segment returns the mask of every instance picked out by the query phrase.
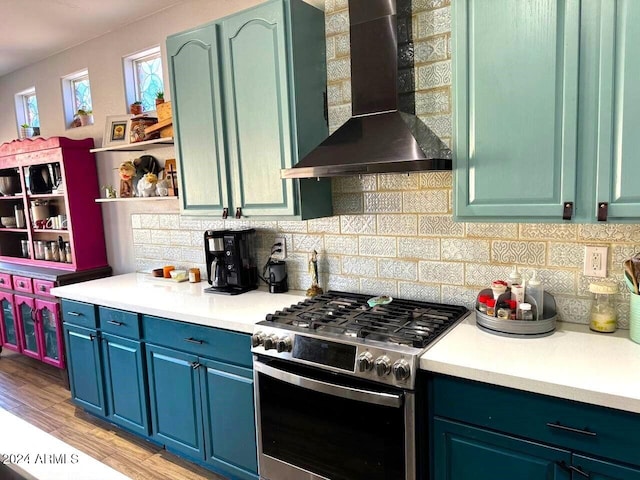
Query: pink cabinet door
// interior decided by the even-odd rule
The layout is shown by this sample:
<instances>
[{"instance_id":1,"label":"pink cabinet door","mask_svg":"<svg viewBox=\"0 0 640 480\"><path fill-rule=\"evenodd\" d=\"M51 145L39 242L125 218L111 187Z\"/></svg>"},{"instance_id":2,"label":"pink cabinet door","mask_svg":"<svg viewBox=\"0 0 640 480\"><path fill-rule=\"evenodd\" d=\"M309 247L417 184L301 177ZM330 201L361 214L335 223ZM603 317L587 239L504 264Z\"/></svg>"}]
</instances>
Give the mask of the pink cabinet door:
<instances>
[{"instance_id":1,"label":"pink cabinet door","mask_svg":"<svg viewBox=\"0 0 640 480\"><path fill-rule=\"evenodd\" d=\"M35 309L35 299L18 295L14 295L15 303L14 303L22 352L23 354L36 359L41 359L40 336L38 332L38 321Z\"/></svg>"},{"instance_id":2,"label":"pink cabinet door","mask_svg":"<svg viewBox=\"0 0 640 480\"><path fill-rule=\"evenodd\" d=\"M13 295L10 293L0 291L0 345L1 347L20 352L19 331L16 320Z\"/></svg>"},{"instance_id":3,"label":"pink cabinet door","mask_svg":"<svg viewBox=\"0 0 640 480\"><path fill-rule=\"evenodd\" d=\"M36 299L35 301L37 328L41 350L41 361L60 368L64 368L64 353L63 340L59 310L59 303L52 301Z\"/></svg>"}]
</instances>

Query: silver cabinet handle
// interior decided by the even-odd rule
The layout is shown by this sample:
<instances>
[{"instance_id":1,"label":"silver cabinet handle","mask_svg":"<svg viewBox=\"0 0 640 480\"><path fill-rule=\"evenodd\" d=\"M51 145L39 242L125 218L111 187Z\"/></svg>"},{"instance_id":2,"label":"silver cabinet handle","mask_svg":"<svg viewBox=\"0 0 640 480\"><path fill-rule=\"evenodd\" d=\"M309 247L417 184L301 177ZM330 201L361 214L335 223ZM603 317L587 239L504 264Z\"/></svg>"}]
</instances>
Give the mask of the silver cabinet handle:
<instances>
[{"instance_id":1,"label":"silver cabinet handle","mask_svg":"<svg viewBox=\"0 0 640 480\"><path fill-rule=\"evenodd\" d=\"M82 316L82 314L77 312L71 311L66 313L69 315L72 316Z\"/></svg>"},{"instance_id":2,"label":"silver cabinet handle","mask_svg":"<svg viewBox=\"0 0 640 480\"><path fill-rule=\"evenodd\" d=\"M199 344L203 344L205 342L202 340L195 339L191 337L188 338L185 338L184 341L191 343Z\"/></svg>"},{"instance_id":3,"label":"silver cabinet handle","mask_svg":"<svg viewBox=\"0 0 640 480\"><path fill-rule=\"evenodd\" d=\"M120 326L125 325L121 322L120 322L112 320L108 320L107 323L118 326Z\"/></svg>"},{"instance_id":4,"label":"silver cabinet handle","mask_svg":"<svg viewBox=\"0 0 640 480\"><path fill-rule=\"evenodd\" d=\"M352 400L385 406L396 407L401 407L403 402L403 396L393 394L376 392L329 383L295 374L274 368L256 360L254 363L254 370L281 381L307 389L316 391Z\"/></svg>"},{"instance_id":5,"label":"silver cabinet handle","mask_svg":"<svg viewBox=\"0 0 640 480\"><path fill-rule=\"evenodd\" d=\"M597 436L596 432L589 431L588 429L580 429L563 425L558 422L552 423L547 421L546 425L551 428L578 434L585 435L593 437Z\"/></svg>"}]
</instances>

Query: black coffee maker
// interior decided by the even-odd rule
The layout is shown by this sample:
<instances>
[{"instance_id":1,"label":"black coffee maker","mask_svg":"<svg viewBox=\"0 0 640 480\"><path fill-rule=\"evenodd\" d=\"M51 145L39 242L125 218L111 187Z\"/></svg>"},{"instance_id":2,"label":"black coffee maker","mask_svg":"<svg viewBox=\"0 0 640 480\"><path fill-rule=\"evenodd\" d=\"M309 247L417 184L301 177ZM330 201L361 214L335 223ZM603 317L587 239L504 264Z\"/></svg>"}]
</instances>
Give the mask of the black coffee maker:
<instances>
[{"instance_id":1,"label":"black coffee maker","mask_svg":"<svg viewBox=\"0 0 640 480\"><path fill-rule=\"evenodd\" d=\"M212 287L205 289L206 292L228 294L232 295L241 293L258 288L258 274L255 251L255 229L242 229L240 230L207 230L204 234L205 254L208 282Z\"/></svg>"}]
</instances>

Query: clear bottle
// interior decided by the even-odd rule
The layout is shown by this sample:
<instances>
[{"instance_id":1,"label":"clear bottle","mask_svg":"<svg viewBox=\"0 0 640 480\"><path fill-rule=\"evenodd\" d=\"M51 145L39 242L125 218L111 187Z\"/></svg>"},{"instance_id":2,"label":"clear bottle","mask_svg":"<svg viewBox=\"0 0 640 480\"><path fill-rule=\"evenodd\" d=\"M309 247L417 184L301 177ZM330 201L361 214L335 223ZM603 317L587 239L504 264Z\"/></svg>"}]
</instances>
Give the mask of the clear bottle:
<instances>
[{"instance_id":1,"label":"clear bottle","mask_svg":"<svg viewBox=\"0 0 640 480\"><path fill-rule=\"evenodd\" d=\"M537 277L537 273L535 270L532 277L529 281L527 288L526 293L533 298L536 309L535 308L534 319L537 320L543 320L544 303L544 288L542 283Z\"/></svg>"},{"instance_id":2,"label":"clear bottle","mask_svg":"<svg viewBox=\"0 0 640 480\"><path fill-rule=\"evenodd\" d=\"M597 332L603 332L608 333L615 332L617 328L617 312L613 300L614 295L618 293L618 285L612 282L602 281L600 282L594 282L589 285L589 290L592 294L592 298L590 316L590 329Z\"/></svg>"},{"instance_id":3,"label":"clear bottle","mask_svg":"<svg viewBox=\"0 0 640 480\"><path fill-rule=\"evenodd\" d=\"M521 312L521 320L526 321L533 321L534 319L532 308L531 304L527 303L521 303L519 307Z\"/></svg>"},{"instance_id":4,"label":"clear bottle","mask_svg":"<svg viewBox=\"0 0 640 480\"><path fill-rule=\"evenodd\" d=\"M518 267L514 266L512 271L509 275L508 281L507 282L510 288L513 284L518 285L522 284L522 277L521 275L518 271Z\"/></svg>"}]
</instances>

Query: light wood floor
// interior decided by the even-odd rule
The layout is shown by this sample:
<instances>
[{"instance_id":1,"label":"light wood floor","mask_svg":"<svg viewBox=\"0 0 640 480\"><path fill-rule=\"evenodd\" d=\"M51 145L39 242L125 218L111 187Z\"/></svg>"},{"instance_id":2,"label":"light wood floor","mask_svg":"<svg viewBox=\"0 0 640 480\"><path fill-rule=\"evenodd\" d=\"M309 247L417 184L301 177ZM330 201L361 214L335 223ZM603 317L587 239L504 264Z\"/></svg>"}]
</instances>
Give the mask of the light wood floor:
<instances>
[{"instance_id":1,"label":"light wood floor","mask_svg":"<svg viewBox=\"0 0 640 480\"><path fill-rule=\"evenodd\" d=\"M86 413L72 404L69 391L65 388L59 370L29 358L4 349L0 355L0 407L11 412L31 424L133 479L142 480L224 480L224 478L176 456L133 435L119 429Z\"/></svg>"}]
</instances>

